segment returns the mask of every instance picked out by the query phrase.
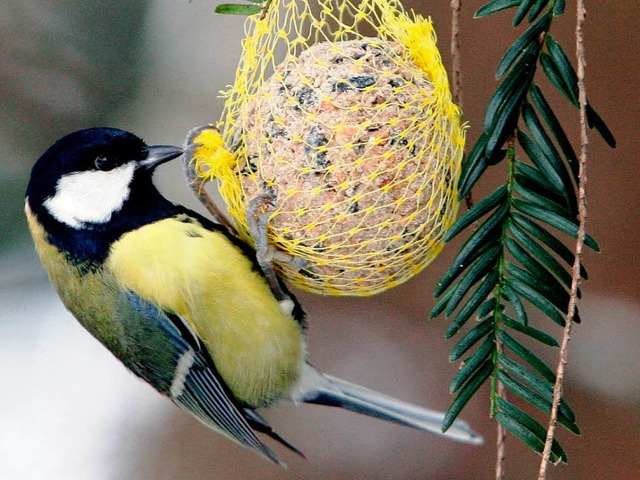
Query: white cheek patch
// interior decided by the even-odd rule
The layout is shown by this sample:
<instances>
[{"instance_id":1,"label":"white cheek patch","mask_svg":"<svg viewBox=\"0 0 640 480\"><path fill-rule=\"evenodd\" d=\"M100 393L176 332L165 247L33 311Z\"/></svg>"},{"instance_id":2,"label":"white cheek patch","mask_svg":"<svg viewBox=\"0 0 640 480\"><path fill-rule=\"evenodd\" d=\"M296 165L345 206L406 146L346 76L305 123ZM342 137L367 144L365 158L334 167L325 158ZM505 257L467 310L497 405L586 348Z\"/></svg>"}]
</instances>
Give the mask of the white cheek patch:
<instances>
[{"instance_id":1,"label":"white cheek patch","mask_svg":"<svg viewBox=\"0 0 640 480\"><path fill-rule=\"evenodd\" d=\"M52 216L61 222L75 228L80 228L86 223L107 223L113 214L121 209L130 194L130 184L133 178L135 167L134 162L130 162L110 171L88 171L72 173L61 177L56 186L56 193L44 201L44 205Z\"/></svg>"}]
</instances>

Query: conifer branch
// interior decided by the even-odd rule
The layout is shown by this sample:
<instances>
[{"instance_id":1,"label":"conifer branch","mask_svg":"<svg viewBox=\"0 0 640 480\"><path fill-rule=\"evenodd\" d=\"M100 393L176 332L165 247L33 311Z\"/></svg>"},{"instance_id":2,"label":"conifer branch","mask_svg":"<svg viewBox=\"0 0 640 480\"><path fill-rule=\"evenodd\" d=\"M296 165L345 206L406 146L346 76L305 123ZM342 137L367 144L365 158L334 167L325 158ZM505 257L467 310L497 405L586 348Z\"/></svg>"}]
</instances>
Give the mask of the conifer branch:
<instances>
[{"instance_id":1,"label":"conifer branch","mask_svg":"<svg viewBox=\"0 0 640 480\"><path fill-rule=\"evenodd\" d=\"M451 24L451 46L452 68L452 93L454 102L462 111L463 107L463 85L459 37L460 27L460 16L462 5L462 0L451 0L452 19ZM467 209L471 209L474 205L472 193L468 192L465 196L465 201Z\"/></svg>"},{"instance_id":2,"label":"conifer branch","mask_svg":"<svg viewBox=\"0 0 640 480\"><path fill-rule=\"evenodd\" d=\"M575 435L580 433L575 414L561 394L571 324L581 321L576 302L580 295L579 280L588 276L581 264L582 246L599 251L598 243L585 230L584 172L587 142L584 131L580 159L537 80L543 75L572 105L580 109L583 129L594 128L610 146L615 147L616 141L602 118L587 101L584 85L562 47L550 32L552 25L565 13L565 0L491 0L475 12L478 19L512 8L514 27L526 26L500 59L496 72L500 82L486 109L480 136L467 155L458 187L461 196L466 196L487 170L506 161L506 177L502 185L463 214L445 235L446 242L465 231L469 235L433 293L438 299L431 312L432 318L442 314L451 320L445 338L459 337L450 354L450 361L462 361L461 368L452 381L450 389L455 396L443 420L443 430L447 429L484 382L490 380L490 415L500 424L497 443L496 479L504 478L505 438L506 431L541 455L546 451L546 462L567 462L567 454L553 436L556 422ZM540 329L530 324L531 312L565 328L559 365L554 370L535 353L542 346L554 348L561 346L543 323ZM549 430L528 412L533 409L552 415ZM563 242L565 235L578 240L578 249L570 250ZM580 75L584 76L584 51L581 50ZM580 49L583 28L579 22ZM522 341L527 338L533 343L533 348ZM506 400L505 391L517 401ZM452 12L459 4L452 0Z\"/></svg>"},{"instance_id":3,"label":"conifer branch","mask_svg":"<svg viewBox=\"0 0 640 480\"><path fill-rule=\"evenodd\" d=\"M568 346L577 303L580 278L581 257L584 245L586 230L585 226L587 214L586 201L586 188L587 176L586 172L588 151L587 112L587 99L585 77L586 62L584 44L584 29L586 14L584 0L577 0L576 44L578 88L579 94L581 145L581 150L579 159L578 212L579 227L575 250L575 258L572 270L572 279L568 312L559 354L559 361L557 366L552 405L546 439L539 471L538 480L545 480L557 423L559 405L562 397L564 373L568 358Z\"/></svg>"}]
</instances>

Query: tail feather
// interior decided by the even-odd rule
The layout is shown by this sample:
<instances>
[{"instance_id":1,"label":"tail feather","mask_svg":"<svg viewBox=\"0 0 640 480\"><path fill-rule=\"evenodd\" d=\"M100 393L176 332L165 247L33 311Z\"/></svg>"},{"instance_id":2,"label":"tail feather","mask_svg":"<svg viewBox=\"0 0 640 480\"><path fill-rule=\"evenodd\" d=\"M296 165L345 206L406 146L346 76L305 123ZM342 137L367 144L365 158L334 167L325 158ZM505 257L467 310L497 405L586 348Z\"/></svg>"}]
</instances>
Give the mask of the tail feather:
<instances>
[{"instance_id":1,"label":"tail feather","mask_svg":"<svg viewBox=\"0 0 640 480\"><path fill-rule=\"evenodd\" d=\"M473 445L479 445L483 443L482 437L473 431L467 423L461 420L456 420L446 432L442 432L443 413L421 407L328 375L321 374L309 366L305 373L309 374L306 382L305 389L299 399L304 402L339 407L362 414L389 421L432 433L443 436L449 439ZM314 381L309 381L310 376Z\"/></svg>"},{"instance_id":2,"label":"tail feather","mask_svg":"<svg viewBox=\"0 0 640 480\"><path fill-rule=\"evenodd\" d=\"M259 414L252 409L244 408L243 412L249 424L254 430L267 435L303 458L306 458L303 452L294 446L277 433Z\"/></svg>"}]
</instances>

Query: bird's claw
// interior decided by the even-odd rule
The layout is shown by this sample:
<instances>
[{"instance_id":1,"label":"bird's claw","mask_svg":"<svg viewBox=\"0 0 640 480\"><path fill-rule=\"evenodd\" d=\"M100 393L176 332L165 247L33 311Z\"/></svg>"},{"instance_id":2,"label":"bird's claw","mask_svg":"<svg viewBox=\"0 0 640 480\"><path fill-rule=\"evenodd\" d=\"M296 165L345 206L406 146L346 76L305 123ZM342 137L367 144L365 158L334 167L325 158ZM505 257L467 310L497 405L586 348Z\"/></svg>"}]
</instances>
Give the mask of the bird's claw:
<instances>
[{"instance_id":1,"label":"bird's claw","mask_svg":"<svg viewBox=\"0 0 640 480\"><path fill-rule=\"evenodd\" d=\"M274 199L273 193L264 192L250 200L246 210L246 215L247 221L254 243L256 251L256 259L266 278L270 286L271 291L278 300L284 300L290 297L283 291L273 265L273 260L277 257L279 252L268 241L268 222L272 213L269 209ZM259 212L264 208L267 209L262 213Z\"/></svg>"},{"instance_id":2,"label":"bird's claw","mask_svg":"<svg viewBox=\"0 0 640 480\"><path fill-rule=\"evenodd\" d=\"M195 143L196 138L204 131L209 130L219 130L212 124L207 124L191 129L187 134L183 148L184 152L183 157L183 166L185 175L190 185L195 181L199 179L195 167L195 163L193 160L195 154L198 148L203 145L200 143ZM200 186L202 182L200 182L198 186Z\"/></svg>"},{"instance_id":3,"label":"bird's claw","mask_svg":"<svg viewBox=\"0 0 640 480\"><path fill-rule=\"evenodd\" d=\"M196 153L197 149L203 146L203 144L194 142L203 131L210 130L218 130L213 124L208 124L191 129L187 134L184 145L183 164L183 170L188 185L200 202L211 214L216 222L226 227L232 233L237 236L237 231L218 207L204 188L204 181L198 174L196 168L196 164L193 160Z\"/></svg>"}]
</instances>

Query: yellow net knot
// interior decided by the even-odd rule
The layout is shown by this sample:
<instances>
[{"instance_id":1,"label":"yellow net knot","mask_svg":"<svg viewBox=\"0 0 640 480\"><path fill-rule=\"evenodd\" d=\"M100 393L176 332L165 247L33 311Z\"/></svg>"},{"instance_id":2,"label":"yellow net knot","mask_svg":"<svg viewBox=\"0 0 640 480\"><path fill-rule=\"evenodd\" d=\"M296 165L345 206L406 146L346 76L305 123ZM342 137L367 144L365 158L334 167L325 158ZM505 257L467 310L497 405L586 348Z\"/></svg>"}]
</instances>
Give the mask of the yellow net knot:
<instances>
[{"instance_id":1,"label":"yellow net knot","mask_svg":"<svg viewBox=\"0 0 640 480\"><path fill-rule=\"evenodd\" d=\"M207 180L222 179L231 175L236 165L236 159L234 155L226 149L224 140L220 132L216 129L205 129L194 138L193 144L198 145L193 155L192 159L195 169L199 176Z\"/></svg>"},{"instance_id":2,"label":"yellow net knot","mask_svg":"<svg viewBox=\"0 0 640 480\"><path fill-rule=\"evenodd\" d=\"M443 249L443 236L455 220L459 203L457 192L465 134L458 108L453 103L431 20L406 12L398 0L274 0L264 19L248 18L247 34L234 85L226 92L222 137L199 139L203 146L202 168L197 169L205 179L220 179L220 192L241 238L252 242L245 213L250 200L266 193L273 199L266 233L271 244L297 262L275 262L281 277L300 288L329 295L370 295L403 283L423 269Z\"/></svg>"}]
</instances>

